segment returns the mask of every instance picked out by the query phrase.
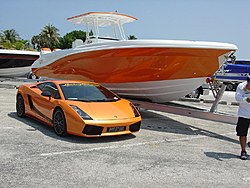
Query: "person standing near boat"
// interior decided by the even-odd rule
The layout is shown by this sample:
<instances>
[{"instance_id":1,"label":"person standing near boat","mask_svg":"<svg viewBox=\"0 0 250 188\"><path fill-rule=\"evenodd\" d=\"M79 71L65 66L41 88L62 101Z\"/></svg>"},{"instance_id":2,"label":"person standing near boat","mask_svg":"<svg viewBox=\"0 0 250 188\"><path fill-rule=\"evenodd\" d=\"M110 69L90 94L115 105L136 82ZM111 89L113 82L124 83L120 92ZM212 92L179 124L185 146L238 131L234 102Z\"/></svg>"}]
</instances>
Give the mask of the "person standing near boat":
<instances>
[{"instance_id":1,"label":"person standing near boat","mask_svg":"<svg viewBox=\"0 0 250 188\"><path fill-rule=\"evenodd\" d=\"M239 101L238 118L238 120L236 128L237 136L239 136L239 138L241 149L241 153L240 157L242 160L246 160L248 157L246 150L246 148L247 136L250 123L250 73L248 73L247 76L247 81L244 82L239 84L236 90L235 97L236 100ZM250 147L250 142L247 142L248 146Z\"/></svg>"}]
</instances>

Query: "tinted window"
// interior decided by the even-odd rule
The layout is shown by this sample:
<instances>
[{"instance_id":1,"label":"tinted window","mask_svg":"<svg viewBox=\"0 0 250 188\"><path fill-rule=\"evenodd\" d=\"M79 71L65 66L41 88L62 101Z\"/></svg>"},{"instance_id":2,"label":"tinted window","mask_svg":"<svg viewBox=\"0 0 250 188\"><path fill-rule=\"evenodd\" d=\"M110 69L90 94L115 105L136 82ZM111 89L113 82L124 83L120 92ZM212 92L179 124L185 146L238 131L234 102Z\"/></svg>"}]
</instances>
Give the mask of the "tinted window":
<instances>
[{"instance_id":1,"label":"tinted window","mask_svg":"<svg viewBox=\"0 0 250 188\"><path fill-rule=\"evenodd\" d=\"M55 98L56 99L60 99L60 95L59 94L58 89L54 83L53 83L47 82L49 83L43 83L38 85L38 87L42 92L46 91L51 93L51 97Z\"/></svg>"},{"instance_id":2,"label":"tinted window","mask_svg":"<svg viewBox=\"0 0 250 188\"><path fill-rule=\"evenodd\" d=\"M235 61L235 64L241 64L246 65L250 65L250 61L242 61L239 60ZM228 61L228 63L233 63L230 61Z\"/></svg>"},{"instance_id":3,"label":"tinted window","mask_svg":"<svg viewBox=\"0 0 250 188\"><path fill-rule=\"evenodd\" d=\"M102 102L109 101L116 101L120 99L119 97L108 90L102 86L98 84L93 83L67 83L65 84L60 84L60 86L64 94L65 99L68 100L76 100L90 102L97 102L104 101Z\"/></svg>"}]
</instances>

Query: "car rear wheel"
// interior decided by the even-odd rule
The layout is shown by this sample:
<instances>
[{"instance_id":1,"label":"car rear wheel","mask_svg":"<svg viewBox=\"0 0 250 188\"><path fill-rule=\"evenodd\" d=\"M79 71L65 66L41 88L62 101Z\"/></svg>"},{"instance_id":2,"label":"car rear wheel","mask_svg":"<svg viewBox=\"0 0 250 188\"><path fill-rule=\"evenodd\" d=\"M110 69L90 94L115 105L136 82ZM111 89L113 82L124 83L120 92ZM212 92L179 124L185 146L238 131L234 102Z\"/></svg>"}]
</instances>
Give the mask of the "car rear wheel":
<instances>
[{"instance_id":1,"label":"car rear wheel","mask_svg":"<svg viewBox=\"0 0 250 188\"><path fill-rule=\"evenodd\" d=\"M18 94L17 96L16 107L17 115L20 117L25 117L25 107L23 98L21 94Z\"/></svg>"},{"instance_id":2,"label":"car rear wheel","mask_svg":"<svg viewBox=\"0 0 250 188\"><path fill-rule=\"evenodd\" d=\"M67 134L67 128L66 123L65 116L62 110L58 108L58 109L55 110L53 117L53 121L54 129L55 133L59 136L66 136Z\"/></svg>"}]
</instances>

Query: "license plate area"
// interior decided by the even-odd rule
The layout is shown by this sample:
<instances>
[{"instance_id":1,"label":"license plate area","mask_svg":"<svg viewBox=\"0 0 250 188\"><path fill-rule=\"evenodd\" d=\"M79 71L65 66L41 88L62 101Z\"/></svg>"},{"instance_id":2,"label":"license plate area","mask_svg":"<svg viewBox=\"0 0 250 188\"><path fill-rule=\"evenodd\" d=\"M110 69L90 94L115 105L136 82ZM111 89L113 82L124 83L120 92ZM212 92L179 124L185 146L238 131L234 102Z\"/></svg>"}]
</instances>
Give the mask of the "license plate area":
<instances>
[{"instance_id":1,"label":"license plate area","mask_svg":"<svg viewBox=\"0 0 250 188\"><path fill-rule=\"evenodd\" d=\"M107 132L114 132L125 131L126 130L126 126L122 126L118 127L109 127L107 128Z\"/></svg>"}]
</instances>

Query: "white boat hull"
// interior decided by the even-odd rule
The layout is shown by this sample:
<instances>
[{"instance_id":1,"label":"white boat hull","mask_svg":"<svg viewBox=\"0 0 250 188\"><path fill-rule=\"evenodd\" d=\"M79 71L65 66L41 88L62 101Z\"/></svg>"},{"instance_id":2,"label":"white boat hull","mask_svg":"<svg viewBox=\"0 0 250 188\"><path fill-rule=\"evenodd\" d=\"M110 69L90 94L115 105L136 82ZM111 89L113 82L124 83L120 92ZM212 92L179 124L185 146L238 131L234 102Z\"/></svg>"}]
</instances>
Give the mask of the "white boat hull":
<instances>
[{"instance_id":1,"label":"white boat hull","mask_svg":"<svg viewBox=\"0 0 250 188\"><path fill-rule=\"evenodd\" d=\"M31 71L31 67L18 67L14 68L1 68L0 71L0 77L19 77L24 76Z\"/></svg>"},{"instance_id":2,"label":"white boat hull","mask_svg":"<svg viewBox=\"0 0 250 188\"><path fill-rule=\"evenodd\" d=\"M206 77L201 78L184 79L168 80L158 81L148 82L144 82L122 83L118 84L106 83L101 84L103 85L122 97L137 99L149 100L155 102L162 102L171 101L179 98L184 96L192 91L205 82L206 78Z\"/></svg>"},{"instance_id":3,"label":"white boat hull","mask_svg":"<svg viewBox=\"0 0 250 188\"><path fill-rule=\"evenodd\" d=\"M0 49L0 77L17 77L26 75L27 73L31 71L31 66L34 61L39 58L40 54L39 52L30 51L18 50L14 50Z\"/></svg>"}]
</instances>

